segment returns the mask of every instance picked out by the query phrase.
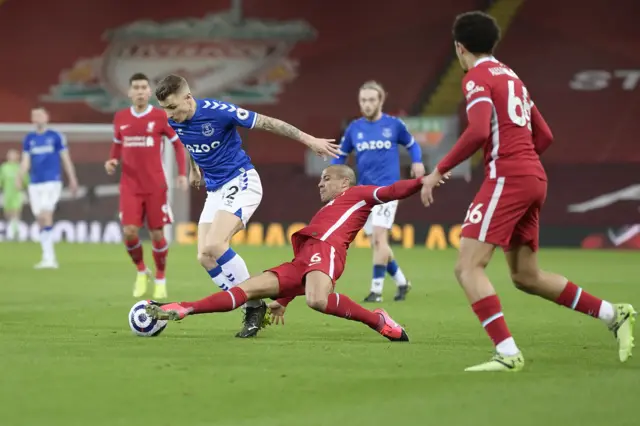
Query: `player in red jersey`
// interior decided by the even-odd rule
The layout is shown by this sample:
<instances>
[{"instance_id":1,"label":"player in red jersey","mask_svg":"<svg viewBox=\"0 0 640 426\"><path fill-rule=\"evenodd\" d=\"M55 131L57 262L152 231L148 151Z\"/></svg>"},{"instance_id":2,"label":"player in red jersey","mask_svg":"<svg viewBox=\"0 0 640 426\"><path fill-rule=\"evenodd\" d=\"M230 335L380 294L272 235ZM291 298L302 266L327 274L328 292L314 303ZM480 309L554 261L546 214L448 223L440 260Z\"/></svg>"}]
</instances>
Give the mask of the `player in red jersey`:
<instances>
[{"instance_id":1,"label":"player in red jersey","mask_svg":"<svg viewBox=\"0 0 640 426\"><path fill-rule=\"evenodd\" d=\"M139 230L145 220L153 243L153 256L156 268L154 298L163 299L167 297L165 274L168 245L163 232L164 225L172 223L171 210L167 200L167 181L162 162L162 154L165 136L173 144L178 168L177 186L183 190L187 190L186 165L184 150L175 132L168 123L166 114L162 109L154 108L149 102L151 91L149 80L145 74L137 73L130 78L129 96L133 104L130 108L118 111L114 118L114 139L109 160L104 164L108 174L113 174L120 163L122 168L120 184L120 213L126 248L138 271L133 293L134 297L140 297L147 291L147 287L152 278L143 260L143 251L139 236Z\"/></svg>"},{"instance_id":2,"label":"player in red jersey","mask_svg":"<svg viewBox=\"0 0 640 426\"><path fill-rule=\"evenodd\" d=\"M344 295L333 292L336 280L340 277L344 269L348 247L367 220L372 208L377 205L407 197L420 191L422 179L402 180L388 186L381 187L365 185L356 187L355 171L345 165L331 165L324 170L318 184L322 201L327 203L312 219L309 225L292 235L291 240L295 259L270 269L258 276L253 277L227 291L214 294L199 301L163 304L152 303L147 306L148 315L158 319L180 320L189 315L216 312L226 312L239 308L248 300L279 297L276 305L281 314L285 305L296 296L305 295L308 306L326 314L364 323L392 341L409 341L405 331L383 309L367 310Z\"/></svg>"},{"instance_id":3,"label":"player in red jersey","mask_svg":"<svg viewBox=\"0 0 640 426\"><path fill-rule=\"evenodd\" d=\"M482 325L496 346L496 354L489 362L470 367L465 371L518 371L524 366L524 359L506 325L499 299L485 272L496 245L504 249L513 282L517 288L604 321L618 340L620 361L625 362L631 354L633 343L633 325L636 313L630 304L615 305L591 295L563 276L541 270L538 265L537 255L539 232L539 214L546 197L547 178L539 157L552 143L552 134L544 119L534 104L525 85L511 69L494 58L492 53L500 37L500 29L492 17L481 12L470 12L457 16L453 28L454 44L462 68L467 72L462 84L467 103L468 126L454 147L425 181L421 196L426 206L433 202L432 188L436 186L442 176L482 147L484 151L485 180L467 212L462 228L459 254L455 274Z\"/></svg>"}]
</instances>

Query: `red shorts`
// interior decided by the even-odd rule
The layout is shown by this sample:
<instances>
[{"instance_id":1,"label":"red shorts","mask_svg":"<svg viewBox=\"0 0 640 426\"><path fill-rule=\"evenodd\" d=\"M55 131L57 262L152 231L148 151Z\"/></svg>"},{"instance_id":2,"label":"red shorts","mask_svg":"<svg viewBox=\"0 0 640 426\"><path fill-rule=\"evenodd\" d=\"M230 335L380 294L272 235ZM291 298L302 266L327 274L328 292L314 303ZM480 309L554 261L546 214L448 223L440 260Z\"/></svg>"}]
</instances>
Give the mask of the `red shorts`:
<instances>
[{"instance_id":1,"label":"red shorts","mask_svg":"<svg viewBox=\"0 0 640 426\"><path fill-rule=\"evenodd\" d=\"M484 181L468 210L462 228L461 236L496 245L501 247L506 251L521 245L529 245L535 252L538 248L539 240L539 219L540 211L546 198L547 182L536 177L528 176L502 178Z\"/></svg>"},{"instance_id":2,"label":"red shorts","mask_svg":"<svg viewBox=\"0 0 640 426\"><path fill-rule=\"evenodd\" d=\"M133 225L141 228L146 217L147 226L149 230L162 229L164 225L172 223L172 213L169 205L167 201L167 192L161 192L150 194L129 194L122 192L120 196L120 219L123 226Z\"/></svg>"},{"instance_id":3,"label":"red shorts","mask_svg":"<svg viewBox=\"0 0 640 426\"><path fill-rule=\"evenodd\" d=\"M276 267L267 270L277 275L279 282L279 290L278 298L285 297L293 297L305 294L305 278L308 273L314 271L320 271L330 277L335 285L335 281L342 275L344 269L346 254L342 251L338 251L332 246L325 242L311 238L307 238L299 244L294 245L294 259L290 262L284 263Z\"/></svg>"}]
</instances>

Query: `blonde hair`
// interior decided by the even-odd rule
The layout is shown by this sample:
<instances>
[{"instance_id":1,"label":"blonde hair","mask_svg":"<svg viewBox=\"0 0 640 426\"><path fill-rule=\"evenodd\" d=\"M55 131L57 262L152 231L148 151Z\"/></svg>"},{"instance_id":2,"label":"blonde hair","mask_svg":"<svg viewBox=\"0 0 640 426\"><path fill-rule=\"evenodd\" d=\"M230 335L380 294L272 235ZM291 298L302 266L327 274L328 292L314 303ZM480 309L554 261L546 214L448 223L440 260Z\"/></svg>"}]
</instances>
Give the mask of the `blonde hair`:
<instances>
[{"instance_id":1,"label":"blonde hair","mask_svg":"<svg viewBox=\"0 0 640 426\"><path fill-rule=\"evenodd\" d=\"M370 80L366 82L360 87L360 91L365 90L373 90L377 92L379 94L381 102L384 102L386 98L386 93L382 85L376 81L372 80Z\"/></svg>"}]
</instances>

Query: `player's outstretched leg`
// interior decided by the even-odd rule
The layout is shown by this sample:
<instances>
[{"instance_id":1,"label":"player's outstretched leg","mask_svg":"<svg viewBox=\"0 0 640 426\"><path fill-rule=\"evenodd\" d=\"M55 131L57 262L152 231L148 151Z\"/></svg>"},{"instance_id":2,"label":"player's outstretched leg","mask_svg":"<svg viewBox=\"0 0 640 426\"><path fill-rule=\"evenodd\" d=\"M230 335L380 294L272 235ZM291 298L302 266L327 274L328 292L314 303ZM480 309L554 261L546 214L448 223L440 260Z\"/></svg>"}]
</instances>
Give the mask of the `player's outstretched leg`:
<instances>
[{"instance_id":1,"label":"player's outstretched leg","mask_svg":"<svg viewBox=\"0 0 640 426\"><path fill-rule=\"evenodd\" d=\"M391 341L410 341L404 329L397 323L382 309L378 309L371 311L364 308L344 295L336 293L332 293L333 283L330 277L321 271L311 271L306 276L305 294L308 306L315 310L330 315L346 319L363 323L376 331Z\"/></svg>"},{"instance_id":2,"label":"player's outstretched leg","mask_svg":"<svg viewBox=\"0 0 640 426\"><path fill-rule=\"evenodd\" d=\"M138 227L133 225L124 225L123 230L124 242L128 253L137 270L137 274L134 286L133 296L137 298L142 297L147 291L148 284L151 280L151 273L144 263L143 254L143 249L142 244L139 238Z\"/></svg>"},{"instance_id":3,"label":"player's outstretched leg","mask_svg":"<svg viewBox=\"0 0 640 426\"><path fill-rule=\"evenodd\" d=\"M206 230L199 256L201 263L215 282L223 289L232 288L249 279L250 275L245 262L229 245L232 236L244 227L240 218L226 211L219 210L215 214L212 223L201 229ZM235 337L246 338L256 336L260 329L268 324L267 305L261 300L250 300L246 303L242 330L237 333Z\"/></svg>"},{"instance_id":4,"label":"player's outstretched leg","mask_svg":"<svg viewBox=\"0 0 640 426\"><path fill-rule=\"evenodd\" d=\"M156 229L151 231L153 256L155 265L155 286L153 295L154 299L167 299L167 292L165 272L166 268L166 261L168 254L169 245L165 239L163 229Z\"/></svg>"},{"instance_id":5,"label":"player's outstretched leg","mask_svg":"<svg viewBox=\"0 0 640 426\"><path fill-rule=\"evenodd\" d=\"M265 297L276 297L279 290L279 284L277 276L271 272L266 272L258 276L251 278L238 286L226 291L216 293L194 302L183 302L159 303L152 301L146 308L147 313L153 318L157 319L179 321L190 315L220 312L228 312L239 308L245 304L248 300L259 300Z\"/></svg>"},{"instance_id":6,"label":"player's outstretched leg","mask_svg":"<svg viewBox=\"0 0 640 426\"><path fill-rule=\"evenodd\" d=\"M472 306L474 312L495 346L496 353L492 359L487 362L467 368L465 371L520 371L524 366L524 359L509 330L505 320L500 301L494 289L485 272L485 267L489 263L494 249L493 245L467 238L461 238L460 249L455 271L456 277Z\"/></svg>"},{"instance_id":7,"label":"player's outstretched leg","mask_svg":"<svg viewBox=\"0 0 640 426\"><path fill-rule=\"evenodd\" d=\"M633 328L637 314L632 305L628 304L613 304L590 294L566 278L560 275L540 270L538 265L536 253L528 244L514 248L506 253L512 280L517 288L525 292L537 295L565 307L602 320L613 333L618 343L619 360L624 363L632 354L632 349L634 345Z\"/></svg>"}]
</instances>

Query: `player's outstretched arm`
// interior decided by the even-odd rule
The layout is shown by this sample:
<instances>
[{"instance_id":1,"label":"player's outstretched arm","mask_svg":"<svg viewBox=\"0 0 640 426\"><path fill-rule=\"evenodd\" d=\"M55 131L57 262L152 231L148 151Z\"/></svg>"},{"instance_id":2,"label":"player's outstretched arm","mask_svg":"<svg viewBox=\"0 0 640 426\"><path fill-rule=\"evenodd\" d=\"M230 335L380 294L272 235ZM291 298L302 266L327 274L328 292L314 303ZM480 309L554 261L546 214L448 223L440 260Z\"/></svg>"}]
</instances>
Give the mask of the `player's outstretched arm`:
<instances>
[{"instance_id":1,"label":"player's outstretched arm","mask_svg":"<svg viewBox=\"0 0 640 426\"><path fill-rule=\"evenodd\" d=\"M420 191L422 184L422 178L413 178L415 179L401 180L387 186L374 188L372 194L372 203L377 204L385 203L406 198Z\"/></svg>"},{"instance_id":2,"label":"player's outstretched arm","mask_svg":"<svg viewBox=\"0 0 640 426\"><path fill-rule=\"evenodd\" d=\"M301 142L311 149L319 155L324 157L328 156L338 159L339 153L338 145L334 143L335 139L330 139L316 138L281 120L257 113L256 122L253 128L265 130Z\"/></svg>"}]
</instances>

